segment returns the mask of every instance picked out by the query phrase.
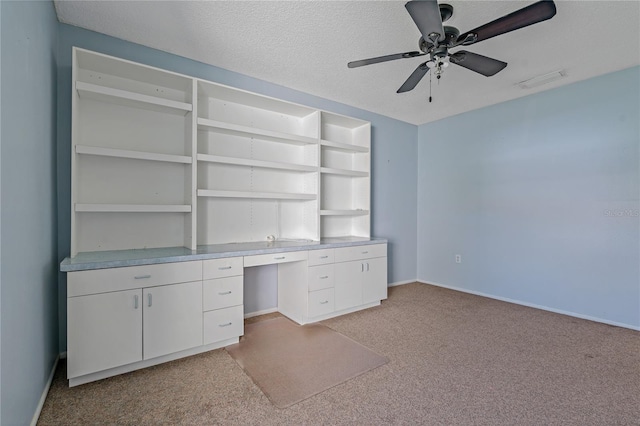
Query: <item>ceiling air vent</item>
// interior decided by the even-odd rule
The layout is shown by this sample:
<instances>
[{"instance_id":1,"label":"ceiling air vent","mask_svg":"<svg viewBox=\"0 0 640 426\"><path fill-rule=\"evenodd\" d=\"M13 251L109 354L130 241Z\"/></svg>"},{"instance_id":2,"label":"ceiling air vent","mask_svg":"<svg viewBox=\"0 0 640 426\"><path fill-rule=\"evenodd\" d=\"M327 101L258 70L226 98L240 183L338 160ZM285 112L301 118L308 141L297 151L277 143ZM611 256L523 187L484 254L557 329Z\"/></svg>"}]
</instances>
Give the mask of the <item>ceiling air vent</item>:
<instances>
[{"instance_id":1,"label":"ceiling air vent","mask_svg":"<svg viewBox=\"0 0 640 426\"><path fill-rule=\"evenodd\" d=\"M517 83L518 86L523 89L528 89L537 87L542 85L547 84L560 79L567 76L567 73L565 69L555 71L542 75Z\"/></svg>"}]
</instances>

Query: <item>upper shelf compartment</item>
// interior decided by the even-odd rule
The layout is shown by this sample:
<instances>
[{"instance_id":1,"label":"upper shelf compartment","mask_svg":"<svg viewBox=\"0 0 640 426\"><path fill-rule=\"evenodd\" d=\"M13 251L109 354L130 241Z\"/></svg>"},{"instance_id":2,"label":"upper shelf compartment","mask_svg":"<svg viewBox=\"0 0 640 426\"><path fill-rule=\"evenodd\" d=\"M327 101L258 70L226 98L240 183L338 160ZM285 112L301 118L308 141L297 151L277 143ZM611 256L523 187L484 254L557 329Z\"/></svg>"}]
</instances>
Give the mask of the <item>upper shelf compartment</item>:
<instances>
[{"instance_id":1,"label":"upper shelf compartment","mask_svg":"<svg viewBox=\"0 0 640 426\"><path fill-rule=\"evenodd\" d=\"M321 143L323 147L330 149L348 152L360 152L365 153L369 152L370 146L370 123L362 120L326 112L321 112Z\"/></svg>"},{"instance_id":2,"label":"upper shelf compartment","mask_svg":"<svg viewBox=\"0 0 640 426\"><path fill-rule=\"evenodd\" d=\"M263 139L294 143L305 144L317 143L319 136L319 112L315 109L213 83L198 80L198 118L216 122L214 127L220 129L225 126L232 131L244 132L244 136L255 136Z\"/></svg>"},{"instance_id":3,"label":"upper shelf compartment","mask_svg":"<svg viewBox=\"0 0 640 426\"><path fill-rule=\"evenodd\" d=\"M192 89L193 79L181 75L87 51L80 49L74 50L76 66L74 78L76 82L76 88L81 98L89 98L112 103L118 105L149 109L155 111L175 113L183 115L192 110Z\"/></svg>"}]
</instances>

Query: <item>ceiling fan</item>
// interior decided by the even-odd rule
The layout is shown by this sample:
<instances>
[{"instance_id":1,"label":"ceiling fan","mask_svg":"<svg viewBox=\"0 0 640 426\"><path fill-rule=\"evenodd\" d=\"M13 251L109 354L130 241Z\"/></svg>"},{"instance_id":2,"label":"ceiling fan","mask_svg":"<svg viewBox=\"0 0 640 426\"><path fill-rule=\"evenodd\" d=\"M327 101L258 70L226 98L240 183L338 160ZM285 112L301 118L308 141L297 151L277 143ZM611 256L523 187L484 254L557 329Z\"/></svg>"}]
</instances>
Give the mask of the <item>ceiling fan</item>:
<instances>
[{"instance_id":1,"label":"ceiling fan","mask_svg":"<svg viewBox=\"0 0 640 426\"><path fill-rule=\"evenodd\" d=\"M422 34L419 40L419 51L414 51L383 56L349 62L347 67L352 68L399 59L416 57L428 55L429 60L419 65L399 89L396 93L402 93L412 90L431 69L439 80L444 69L451 63L481 74L488 77L494 75L502 70L507 66L505 62L464 50L452 53L448 50L460 46L466 46L552 18L556 13L556 8L553 0L542 0L497 19L465 33L461 34L457 28L443 25L453 14L453 7L448 4L438 4L437 0L413 0L405 4L406 9Z\"/></svg>"}]
</instances>

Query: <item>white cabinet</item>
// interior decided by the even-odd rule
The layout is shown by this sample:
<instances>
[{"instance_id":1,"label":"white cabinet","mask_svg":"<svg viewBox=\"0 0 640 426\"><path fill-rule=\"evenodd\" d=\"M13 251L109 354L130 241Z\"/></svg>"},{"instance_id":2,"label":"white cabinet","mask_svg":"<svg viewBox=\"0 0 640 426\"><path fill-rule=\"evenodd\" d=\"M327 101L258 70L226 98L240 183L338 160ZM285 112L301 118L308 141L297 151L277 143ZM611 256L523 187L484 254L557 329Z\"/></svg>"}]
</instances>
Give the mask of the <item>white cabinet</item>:
<instances>
[{"instance_id":1,"label":"white cabinet","mask_svg":"<svg viewBox=\"0 0 640 426\"><path fill-rule=\"evenodd\" d=\"M387 269L386 244L373 245L344 248L338 248L335 252L335 307L336 311L352 308L356 306L374 303L387 298Z\"/></svg>"},{"instance_id":2,"label":"white cabinet","mask_svg":"<svg viewBox=\"0 0 640 426\"><path fill-rule=\"evenodd\" d=\"M203 302L202 261L172 263L70 272L68 276L67 309L67 331L68 341L67 358L68 378L77 384L115 374L109 372L125 367L130 371L135 365L144 366L160 362L155 360L178 353L199 348L203 345ZM103 374L87 380L90 375Z\"/></svg>"},{"instance_id":3,"label":"white cabinet","mask_svg":"<svg viewBox=\"0 0 640 426\"><path fill-rule=\"evenodd\" d=\"M202 332L203 328L202 315L202 281L169 285L143 289L143 349L144 359L149 359L202 345Z\"/></svg>"},{"instance_id":4,"label":"white cabinet","mask_svg":"<svg viewBox=\"0 0 640 426\"><path fill-rule=\"evenodd\" d=\"M371 127L369 122L324 111L80 49L73 48L71 223L71 256L86 252L185 246L193 251L200 245L263 241L271 234L277 238L317 241L324 237L370 237L370 150Z\"/></svg>"},{"instance_id":5,"label":"white cabinet","mask_svg":"<svg viewBox=\"0 0 640 426\"><path fill-rule=\"evenodd\" d=\"M132 290L82 296L69 298L67 302L67 321L68 325L67 334L67 372L69 378L80 376L142 360L143 355L142 340L142 289Z\"/></svg>"},{"instance_id":6,"label":"white cabinet","mask_svg":"<svg viewBox=\"0 0 640 426\"><path fill-rule=\"evenodd\" d=\"M206 345L238 337L244 334L243 280L244 271L243 262L243 257L233 257L229 258L217 259L203 261L203 294L202 309L203 331L203 343Z\"/></svg>"}]
</instances>

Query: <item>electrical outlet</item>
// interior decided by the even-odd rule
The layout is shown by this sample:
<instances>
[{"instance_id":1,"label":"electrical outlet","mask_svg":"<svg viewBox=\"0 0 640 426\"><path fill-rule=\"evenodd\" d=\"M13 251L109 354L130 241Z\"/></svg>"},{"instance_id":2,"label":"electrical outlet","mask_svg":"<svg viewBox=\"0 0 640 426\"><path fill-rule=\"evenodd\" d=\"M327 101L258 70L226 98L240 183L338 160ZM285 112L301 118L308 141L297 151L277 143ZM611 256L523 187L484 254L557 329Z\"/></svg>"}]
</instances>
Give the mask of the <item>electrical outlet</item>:
<instances>
[{"instance_id":1,"label":"electrical outlet","mask_svg":"<svg viewBox=\"0 0 640 426\"><path fill-rule=\"evenodd\" d=\"M460 263L462 263L462 259L460 254L456 254L455 257L455 262L459 264Z\"/></svg>"}]
</instances>

